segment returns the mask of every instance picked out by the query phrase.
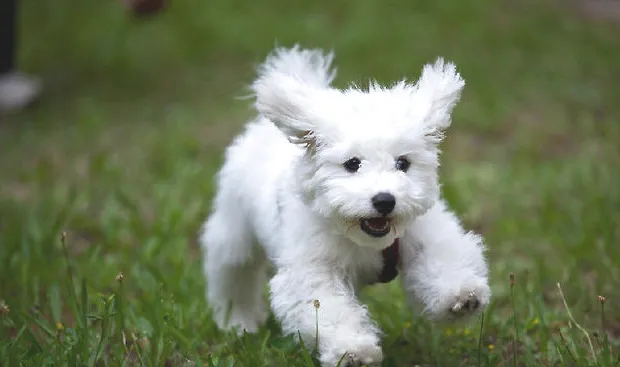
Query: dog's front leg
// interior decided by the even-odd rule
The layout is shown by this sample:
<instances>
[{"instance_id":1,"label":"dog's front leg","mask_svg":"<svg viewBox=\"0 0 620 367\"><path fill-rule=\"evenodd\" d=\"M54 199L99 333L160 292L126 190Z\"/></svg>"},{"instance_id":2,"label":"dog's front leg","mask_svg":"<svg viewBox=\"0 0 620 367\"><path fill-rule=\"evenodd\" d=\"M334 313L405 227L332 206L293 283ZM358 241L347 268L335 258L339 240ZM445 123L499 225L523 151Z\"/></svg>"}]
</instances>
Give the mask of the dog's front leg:
<instances>
[{"instance_id":1,"label":"dog's front leg","mask_svg":"<svg viewBox=\"0 0 620 367\"><path fill-rule=\"evenodd\" d=\"M344 280L344 276L327 266L308 265L308 261L302 265L280 268L270 283L272 308L276 316L282 324L285 333L301 336L306 347L313 349L318 346L322 366L335 367L344 355L342 366L358 366L364 364L368 366L379 366L382 359L382 352L379 342L379 332L369 315L367 309L359 303L351 286Z\"/></svg>"},{"instance_id":2,"label":"dog's front leg","mask_svg":"<svg viewBox=\"0 0 620 367\"><path fill-rule=\"evenodd\" d=\"M405 290L422 303L424 310L433 319L451 321L474 313L484 308L490 301L491 293L488 283L488 268L483 254L484 250L481 237L473 233L464 231L455 215L447 209L444 203L440 201L409 228L402 242L402 252L404 283Z\"/></svg>"}]
</instances>

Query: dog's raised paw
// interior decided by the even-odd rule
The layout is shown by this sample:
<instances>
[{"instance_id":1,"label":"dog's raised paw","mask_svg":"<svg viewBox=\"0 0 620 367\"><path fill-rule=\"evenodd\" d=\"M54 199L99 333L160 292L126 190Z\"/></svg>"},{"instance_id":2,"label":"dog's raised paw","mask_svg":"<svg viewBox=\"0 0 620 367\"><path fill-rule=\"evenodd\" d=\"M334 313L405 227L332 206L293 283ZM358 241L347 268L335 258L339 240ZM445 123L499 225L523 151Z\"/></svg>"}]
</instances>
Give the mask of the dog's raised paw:
<instances>
[{"instance_id":1,"label":"dog's raised paw","mask_svg":"<svg viewBox=\"0 0 620 367\"><path fill-rule=\"evenodd\" d=\"M426 307L430 317L436 321L445 321L449 322L467 318L483 310L490 303L491 291L486 278L479 277L473 277L455 286L443 290L437 293L437 298Z\"/></svg>"},{"instance_id":2,"label":"dog's raised paw","mask_svg":"<svg viewBox=\"0 0 620 367\"><path fill-rule=\"evenodd\" d=\"M454 314L466 314L478 310L481 304L474 290L469 290L464 297L459 297L454 305L451 309L450 312Z\"/></svg>"},{"instance_id":3,"label":"dog's raised paw","mask_svg":"<svg viewBox=\"0 0 620 367\"><path fill-rule=\"evenodd\" d=\"M475 313L483 308L488 304L490 297L490 290L486 282L471 282L471 284L462 286L459 292L453 297L451 302L448 306L448 310L449 318L458 318L467 316Z\"/></svg>"},{"instance_id":4,"label":"dog's raised paw","mask_svg":"<svg viewBox=\"0 0 620 367\"><path fill-rule=\"evenodd\" d=\"M380 366L381 362L381 357L377 358L377 355L372 355L360 356L355 353L351 352L346 352L341 359L339 366L344 367L360 367L364 366L367 367L371 367ZM379 356L381 355L381 350L378 348ZM377 354L375 350L375 354Z\"/></svg>"}]
</instances>

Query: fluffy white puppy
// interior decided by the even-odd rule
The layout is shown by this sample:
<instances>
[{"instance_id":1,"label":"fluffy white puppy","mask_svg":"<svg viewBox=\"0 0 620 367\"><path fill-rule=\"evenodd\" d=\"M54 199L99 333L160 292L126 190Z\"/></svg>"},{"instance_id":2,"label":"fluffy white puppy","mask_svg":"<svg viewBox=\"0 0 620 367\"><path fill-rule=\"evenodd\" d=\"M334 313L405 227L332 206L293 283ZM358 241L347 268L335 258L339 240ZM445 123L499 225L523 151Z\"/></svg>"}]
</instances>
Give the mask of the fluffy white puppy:
<instances>
[{"instance_id":1,"label":"fluffy white puppy","mask_svg":"<svg viewBox=\"0 0 620 367\"><path fill-rule=\"evenodd\" d=\"M342 91L329 85L336 74L330 68L333 55L319 50L303 50L296 46L290 49L276 49L259 68L259 76L252 85L258 115L226 150L225 162L218 175L212 213L205 224L201 239L205 251L204 268L207 280L207 296L215 321L220 328L254 332L265 320L269 311L262 294L268 279L268 264L274 265L275 275L269 279L271 308L285 332L300 335L307 346L318 345L322 366L336 366L343 355L346 365L378 365L382 360L379 330L355 295L362 285L391 281L399 269L405 293L414 301L420 301L430 318L448 320L475 313L488 304L491 295L482 238L463 229L458 220L441 199L438 178L438 148L465 83L453 65L440 59L424 67L417 83L402 81L388 88L372 84L366 91L353 87ZM317 312L315 299L319 301L317 342Z\"/></svg>"}]
</instances>

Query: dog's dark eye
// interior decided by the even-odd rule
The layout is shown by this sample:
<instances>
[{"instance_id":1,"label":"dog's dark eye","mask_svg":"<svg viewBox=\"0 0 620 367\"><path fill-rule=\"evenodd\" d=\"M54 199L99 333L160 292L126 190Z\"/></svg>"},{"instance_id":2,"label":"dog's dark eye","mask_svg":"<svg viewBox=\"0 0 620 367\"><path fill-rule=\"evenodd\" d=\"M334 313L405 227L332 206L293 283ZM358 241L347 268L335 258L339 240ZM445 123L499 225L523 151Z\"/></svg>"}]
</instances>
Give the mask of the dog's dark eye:
<instances>
[{"instance_id":1,"label":"dog's dark eye","mask_svg":"<svg viewBox=\"0 0 620 367\"><path fill-rule=\"evenodd\" d=\"M410 163L407 159L403 157L399 157L396 161L395 165L396 169L401 171L405 172L409 169L410 165Z\"/></svg>"},{"instance_id":2,"label":"dog's dark eye","mask_svg":"<svg viewBox=\"0 0 620 367\"><path fill-rule=\"evenodd\" d=\"M344 168L349 172L353 173L358 171L360 167L361 163L360 159L359 159L355 157L350 159L343 163Z\"/></svg>"}]
</instances>

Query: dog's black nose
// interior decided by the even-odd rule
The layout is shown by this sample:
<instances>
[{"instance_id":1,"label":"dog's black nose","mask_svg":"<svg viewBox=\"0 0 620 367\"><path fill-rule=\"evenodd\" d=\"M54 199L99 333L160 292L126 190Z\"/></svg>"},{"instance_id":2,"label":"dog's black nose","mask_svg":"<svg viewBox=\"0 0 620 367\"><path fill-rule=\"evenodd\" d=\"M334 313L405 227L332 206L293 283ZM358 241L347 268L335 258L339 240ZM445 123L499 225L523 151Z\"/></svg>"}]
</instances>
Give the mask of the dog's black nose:
<instances>
[{"instance_id":1,"label":"dog's black nose","mask_svg":"<svg viewBox=\"0 0 620 367\"><path fill-rule=\"evenodd\" d=\"M372 197L371 201L373 206L379 213L383 215L387 215L392 212L395 206L396 200L393 195L389 193L381 192Z\"/></svg>"}]
</instances>

